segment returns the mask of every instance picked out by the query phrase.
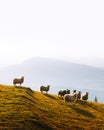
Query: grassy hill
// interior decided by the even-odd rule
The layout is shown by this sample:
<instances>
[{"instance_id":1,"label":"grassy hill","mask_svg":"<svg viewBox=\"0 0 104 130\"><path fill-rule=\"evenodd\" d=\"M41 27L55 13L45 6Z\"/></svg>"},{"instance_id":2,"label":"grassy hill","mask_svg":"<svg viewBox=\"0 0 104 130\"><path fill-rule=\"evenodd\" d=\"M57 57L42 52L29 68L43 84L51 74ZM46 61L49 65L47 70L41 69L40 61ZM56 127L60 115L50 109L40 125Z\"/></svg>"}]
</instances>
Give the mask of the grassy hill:
<instances>
[{"instance_id":1,"label":"grassy hill","mask_svg":"<svg viewBox=\"0 0 104 130\"><path fill-rule=\"evenodd\" d=\"M66 103L56 95L49 94L45 94L35 91L31 90L30 88L24 87L17 87L4 85L0 85L0 130L51 130L100 130L104 130L104 104L101 104L88 101L86 102L80 101L76 103Z\"/></svg>"}]
</instances>

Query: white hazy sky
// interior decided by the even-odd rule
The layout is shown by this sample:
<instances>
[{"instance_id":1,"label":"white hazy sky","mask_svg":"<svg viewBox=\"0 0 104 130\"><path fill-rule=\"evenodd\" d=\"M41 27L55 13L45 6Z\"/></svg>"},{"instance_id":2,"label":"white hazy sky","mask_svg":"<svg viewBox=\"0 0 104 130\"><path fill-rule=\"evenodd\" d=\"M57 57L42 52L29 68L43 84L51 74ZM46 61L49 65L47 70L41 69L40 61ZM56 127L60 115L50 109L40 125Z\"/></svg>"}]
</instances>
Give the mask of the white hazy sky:
<instances>
[{"instance_id":1,"label":"white hazy sky","mask_svg":"<svg viewBox=\"0 0 104 130\"><path fill-rule=\"evenodd\" d=\"M34 57L49 57L66 59L69 57L87 57L91 56L104 58L104 0L1 0L0 3L0 66L5 66L11 64L19 63L29 58Z\"/></svg>"}]
</instances>

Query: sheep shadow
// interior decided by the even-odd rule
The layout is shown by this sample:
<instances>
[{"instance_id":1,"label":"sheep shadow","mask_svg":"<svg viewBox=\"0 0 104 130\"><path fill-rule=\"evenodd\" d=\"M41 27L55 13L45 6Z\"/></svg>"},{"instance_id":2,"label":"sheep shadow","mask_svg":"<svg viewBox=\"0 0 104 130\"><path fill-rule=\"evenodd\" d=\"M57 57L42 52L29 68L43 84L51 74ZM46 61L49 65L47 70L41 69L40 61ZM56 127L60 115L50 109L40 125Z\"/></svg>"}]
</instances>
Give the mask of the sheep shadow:
<instances>
[{"instance_id":1,"label":"sheep shadow","mask_svg":"<svg viewBox=\"0 0 104 130\"><path fill-rule=\"evenodd\" d=\"M94 105L93 106L93 102L89 102L81 100L78 100L77 104L78 103L81 105L86 107L87 106L97 111L102 112L104 111L104 109L99 108Z\"/></svg>"},{"instance_id":2,"label":"sheep shadow","mask_svg":"<svg viewBox=\"0 0 104 130\"><path fill-rule=\"evenodd\" d=\"M63 97L61 98L62 97L58 97L59 100L64 101Z\"/></svg>"},{"instance_id":3,"label":"sheep shadow","mask_svg":"<svg viewBox=\"0 0 104 130\"><path fill-rule=\"evenodd\" d=\"M89 103L88 106L95 110L100 112L103 113L104 111L104 109L102 108L97 107L92 104L94 103Z\"/></svg>"},{"instance_id":4,"label":"sheep shadow","mask_svg":"<svg viewBox=\"0 0 104 130\"><path fill-rule=\"evenodd\" d=\"M20 86L13 86L17 89L20 89L20 92L22 90L26 90L31 93L34 93L32 89L28 87Z\"/></svg>"},{"instance_id":5,"label":"sheep shadow","mask_svg":"<svg viewBox=\"0 0 104 130\"><path fill-rule=\"evenodd\" d=\"M33 126L38 127L38 129L36 130L53 130L49 125L43 122L36 120L32 120L30 121Z\"/></svg>"},{"instance_id":6,"label":"sheep shadow","mask_svg":"<svg viewBox=\"0 0 104 130\"><path fill-rule=\"evenodd\" d=\"M55 100L59 100L57 98L47 93L44 93L45 96Z\"/></svg>"},{"instance_id":7,"label":"sheep shadow","mask_svg":"<svg viewBox=\"0 0 104 130\"><path fill-rule=\"evenodd\" d=\"M78 113L84 116L92 118L96 118L96 116L92 114L92 113L85 110L79 109L81 108L77 108L74 106L70 106L70 108L71 108Z\"/></svg>"}]
</instances>

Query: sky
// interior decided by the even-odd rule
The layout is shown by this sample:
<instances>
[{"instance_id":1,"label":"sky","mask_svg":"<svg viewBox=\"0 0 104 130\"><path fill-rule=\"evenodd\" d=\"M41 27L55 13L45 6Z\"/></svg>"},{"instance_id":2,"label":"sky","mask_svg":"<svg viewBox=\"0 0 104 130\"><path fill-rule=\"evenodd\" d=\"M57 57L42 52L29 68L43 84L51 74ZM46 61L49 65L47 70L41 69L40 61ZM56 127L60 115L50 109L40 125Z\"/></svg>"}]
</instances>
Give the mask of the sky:
<instances>
[{"instance_id":1,"label":"sky","mask_svg":"<svg viewBox=\"0 0 104 130\"><path fill-rule=\"evenodd\" d=\"M82 0L26 0L20 0L16 1L12 0L4 0L0 2L0 67L23 62L25 60L34 57L46 57L64 59L69 59L69 57L97 57L104 58L104 4L103 0L86 0L88 1Z\"/></svg>"}]
</instances>

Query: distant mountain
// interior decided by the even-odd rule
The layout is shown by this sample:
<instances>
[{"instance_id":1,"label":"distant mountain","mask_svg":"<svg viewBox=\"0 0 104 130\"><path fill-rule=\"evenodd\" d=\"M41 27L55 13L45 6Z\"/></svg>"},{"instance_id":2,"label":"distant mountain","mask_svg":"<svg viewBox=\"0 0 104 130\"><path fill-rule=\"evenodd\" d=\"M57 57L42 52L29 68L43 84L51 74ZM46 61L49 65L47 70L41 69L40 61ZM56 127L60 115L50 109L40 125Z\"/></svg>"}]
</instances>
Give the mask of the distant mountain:
<instances>
[{"instance_id":1,"label":"distant mountain","mask_svg":"<svg viewBox=\"0 0 104 130\"><path fill-rule=\"evenodd\" d=\"M96 88L104 89L104 70L102 69L86 65L78 64L73 63L59 60L54 59L42 58L34 58L26 61L21 64L16 65L7 67L0 70L0 82L3 83L12 84L13 78L23 76L25 77L24 85L26 85L30 86L34 89L38 89L39 91L39 86L41 85L45 85L50 84L55 89L64 88L68 88L72 87L77 88L87 88L98 89Z\"/></svg>"},{"instance_id":2,"label":"distant mountain","mask_svg":"<svg viewBox=\"0 0 104 130\"><path fill-rule=\"evenodd\" d=\"M100 68L104 68L104 58L92 57L72 57L71 59L71 57L67 60L74 63L78 63L86 65L88 65Z\"/></svg>"},{"instance_id":3,"label":"distant mountain","mask_svg":"<svg viewBox=\"0 0 104 130\"><path fill-rule=\"evenodd\" d=\"M67 88L71 90L75 89L80 90L83 92L87 91L90 92L90 100L93 100L95 96L97 96L99 101L104 103L103 95L104 89L104 70L103 68L99 68L86 65L73 63L60 60L45 58L33 58L26 61L25 61L21 64L14 65L3 68L0 69L0 84L7 84L12 85L13 83L13 79L15 78L19 78L23 75L25 79L23 84L21 85L30 87L33 89L37 91L40 91L40 86L43 85L47 85L49 84L51 86L50 93L54 93L57 94L60 89L67 89Z\"/></svg>"}]
</instances>

